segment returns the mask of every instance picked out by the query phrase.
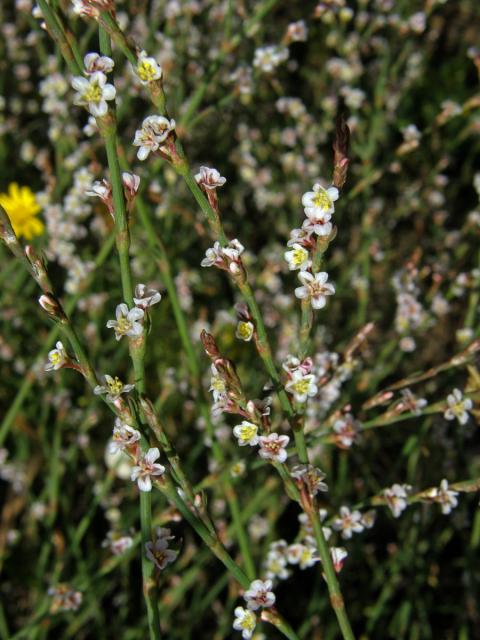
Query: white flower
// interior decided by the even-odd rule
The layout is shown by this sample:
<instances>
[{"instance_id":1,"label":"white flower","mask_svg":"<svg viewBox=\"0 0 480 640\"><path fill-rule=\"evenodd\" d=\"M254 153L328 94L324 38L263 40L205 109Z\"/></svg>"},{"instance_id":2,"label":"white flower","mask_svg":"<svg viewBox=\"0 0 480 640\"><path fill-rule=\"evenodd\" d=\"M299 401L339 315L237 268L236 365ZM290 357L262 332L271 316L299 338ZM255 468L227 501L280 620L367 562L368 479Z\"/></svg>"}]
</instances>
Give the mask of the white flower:
<instances>
[{"instance_id":1,"label":"white flower","mask_svg":"<svg viewBox=\"0 0 480 640\"><path fill-rule=\"evenodd\" d=\"M158 528L156 533L157 535L155 542L147 542L145 545L146 553L146 557L155 564L158 569L162 570L176 559L178 552L172 549L169 549L169 540L174 539L170 534L170 529Z\"/></svg>"},{"instance_id":2,"label":"white flower","mask_svg":"<svg viewBox=\"0 0 480 640\"><path fill-rule=\"evenodd\" d=\"M242 631L242 637L244 640L248 640L252 637L254 630L256 626L256 617L254 613L242 607L236 607L234 611L235 617L233 624L233 628L238 631Z\"/></svg>"},{"instance_id":3,"label":"white flower","mask_svg":"<svg viewBox=\"0 0 480 640\"><path fill-rule=\"evenodd\" d=\"M323 215L334 213L334 202L339 198L339 192L337 188L332 186L326 189L317 183L313 186L313 190L305 193L302 197L302 203L304 207L306 216L314 218L322 218Z\"/></svg>"},{"instance_id":4,"label":"white flower","mask_svg":"<svg viewBox=\"0 0 480 640\"><path fill-rule=\"evenodd\" d=\"M151 82L158 80L162 77L162 69L153 57L148 57L146 51L141 51L135 72L140 81L144 86Z\"/></svg>"},{"instance_id":5,"label":"white flower","mask_svg":"<svg viewBox=\"0 0 480 640\"><path fill-rule=\"evenodd\" d=\"M351 538L353 532L358 533L362 532L364 528L360 511L356 510L351 513L349 508L343 505L340 509L340 516L334 519L333 526L334 530L340 530L343 538L347 539Z\"/></svg>"},{"instance_id":6,"label":"white flower","mask_svg":"<svg viewBox=\"0 0 480 640\"><path fill-rule=\"evenodd\" d=\"M156 464L155 461L159 458L160 454L158 448L150 448L132 469L131 476L131 481L137 481L138 487L141 491L150 492L152 488L151 476L162 476L165 472L165 467L160 464Z\"/></svg>"},{"instance_id":7,"label":"white flower","mask_svg":"<svg viewBox=\"0 0 480 640\"><path fill-rule=\"evenodd\" d=\"M117 532L109 531L106 538L102 543L102 547L108 547L114 556L118 556L122 554L126 551L133 546L133 538L128 535L123 535Z\"/></svg>"},{"instance_id":8,"label":"white flower","mask_svg":"<svg viewBox=\"0 0 480 640\"><path fill-rule=\"evenodd\" d=\"M214 403L221 400L225 397L227 390L226 384L223 378L219 374L215 366L212 363L211 368L211 381L209 391L212 391Z\"/></svg>"},{"instance_id":9,"label":"white flower","mask_svg":"<svg viewBox=\"0 0 480 640\"><path fill-rule=\"evenodd\" d=\"M297 464L291 470L291 476L295 479L304 483L308 489L311 495L315 495L320 491L324 492L328 491L328 485L323 481L327 475L318 468L310 464Z\"/></svg>"},{"instance_id":10,"label":"white flower","mask_svg":"<svg viewBox=\"0 0 480 640\"><path fill-rule=\"evenodd\" d=\"M286 383L285 388L288 392L293 394L296 402L301 403L305 403L308 397L312 397L316 395L318 391L318 388L316 384L316 378L314 374L304 374L299 368L293 372L290 380Z\"/></svg>"},{"instance_id":11,"label":"white flower","mask_svg":"<svg viewBox=\"0 0 480 640\"><path fill-rule=\"evenodd\" d=\"M195 179L199 185L203 187L208 190L213 190L220 187L224 185L227 179L220 175L219 171L214 168L204 167L206 166L201 166L198 173L195 175Z\"/></svg>"},{"instance_id":12,"label":"white flower","mask_svg":"<svg viewBox=\"0 0 480 640\"><path fill-rule=\"evenodd\" d=\"M443 416L448 420L452 420L456 418L462 426L468 421L469 417L468 411L472 409L473 403L471 399L467 398L464 399L462 392L458 389L454 389L452 393L447 396L447 403L448 407Z\"/></svg>"},{"instance_id":13,"label":"white flower","mask_svg":"<svg viewBox=\"0 0 480 640\"><path fill-rule=\"evenodd\" d=\"M287 452L285 448L290 440L288 436L284 435L279 436L275 431L267 436L260 436L259 441L260 448L259 455L264 459L271 460L282 463L287 459Z\"/></svg>"},{"instance_id":14,"label":"white flower","mask_svg":"<svg viewBox=\"0 0 480 640\"><path fill-rule=\"evenodd\" d=\"M407 491L411 488L407 485L394 484L392 487L385 489L383 493L387 503L391 510L394 517L398 518L408 505L408 495Z\"/></svg>"},{"instance_id":15,"label":"white flower","mask_svg":"<svg viewBox=\"0 0 480 640\"><path fill-rule=\"evenodd\" d=\"M124 423L118 418L116 418L111 441L108 446L108 450L110 454L114 454L128 446L140 441L141 435L139 431Z\"/></svg>"},{"instance_id":16,"label":"white flower","mask_svg":"<svg viewBox=\"0 0 480 640\"><path fill-rule=\"evenodd\" d=\"M98 71L102 72L106 74L110 73L114 67L114 61L110 57L106 56L102 56L94 52L92 52L85 55L84 60L85 74L91 75Z\"/></svg>"},{"instance_id":17,"label":"white flower","mask_svg":"<svg viewBox=\"0 0 480 640\"><path fill-rule=\"evenodd\" d=\"M335 294L335 289L332 284L327 282L328 278L328 274L325 272L320 272L314 275L312 273L305 271L301 271L298 276L304 286L295 289L295 296L300 299L309 299L313 308L316 309L322 309L326 304L326 296Z\"/></svg>"},{"instance_id":18,"label":"white flower","mask_svg":"<svg viewBox=\"0 0 480 640\"><path fill-rule=\"evenodd\" d=\"M259 440L258 431L258 427L254 424L248 421L244 421L239 425L233 428L233 432L238 441L239 446L244 446L248 445L253 446L257 445Z\"/></svg>"},{"instance_id":19,"label":"white flower","mask_svg":"<svg viewBox=\"0 0 480 640\"><path fill-rule=\"evenodd\" d=\"M91 197L99 197L108 207L111 203L112 197L112 189L110 183L105 179L93 182L88 190L85 191L85 195Z\"/></svg>"},{"instance_id":20,"label":"white flower","mask_svg":"<svg viewBox=\"0 0 480 640\"><path fill-rule=\"evenodd\" d=\"M268 73L272 71L289 57L289 53L288 48L281 46L271 45L258 48L255 50L253 66L260 69L264 72Z\"/></svg>"},{"instance_id":21,"label":"white flower","mask_svg":"<svg viewBox=\"0 0 480 640\"><path fill-rule=\"evenodd\" d=\"M290 270L294 270L298 269L302 270L307 269L310 265L309 253L307 249L298 243L294 243L292 246L292 250L285 252L284 255L285 259L288 263Z\"/></svg>"},{"instance_id":22,"label":"white flower","mask_svg":"<svg viewBox=\"0 0 480 640\"><path fill-rule=\"evenodd\" d=\"M143 120L141 129L136 131L133 145L139 147L137 154L138 160L145 160L151 152L155 152L160 148L162 144L167 138L170 132L174 130L176 125L175 120L166 118L165 116L152 115Z\"/></svg>"},{"instance_id":23,"label":"white flower","mask_svg":"<svg viewBox=\"0 0 480 640\"><path fill-rule=\"evenodd\" d=\"M329 236L332 230L331 214L323 214L314 216L312 215L308 216L306 220L302 223L302 229L306 232L310 234L314 233L319 236Z\"/></svg>"},{"instance_id":24,"label":"white flower","mask_svg":"<svg viewBox=\"0 0 480 640\"><path fill-rule=\"evenodd\" d=\"M315 547L297 543L289 546L287 552L287 556L289 564L298 564L301 569L309 568L319 561Z\"/></svg>"},{"instance_id":25,"label":"white flower","mask_svg":"<svg viewBox=\"0 0 480 640\"><path fill-rule=\"evenodd\" d=\"M458 505L458 501L456 496L458 496L458 492L453 490L449 489L449 482L444 478L441 482L440 487L436 491L434 499L437 502L441 504L441 510L443 514L447 515Z\"/></svg>"},{"instance_id":26,"label":"white flower","mask_svg":"<svg viewBox=\"0 0 480 640\"><path fill-rule=\"evenodd\" d=\"M236 337L244 341L250 341L254 334L254 326L252 322L248 321L239 321L236 328Z\"/></svg>"},{"instance_id":27,"label":"white flower","mask_svg":"<svg viewBox=\"0 0 480 640\"><path fill-rule=\"evenodd\" d=\"M112 378L109 374L104 375L105 385L97 385L94 389L94 395L100 395L106 393L106 397L107 401L114 402L120 398L121 394L127 393L132 390L136 386L133 384L128 384L124 385L118 377Z\"/></svg>"},{"instance_id":28,"label":"white flower","mask_svg":"<svg viewBox=\"0 0 480 640\"><path fill-rule=\"evenodd\" d=\"M107 101L114 100L116 93L115 87L107 82L107 77L102 71L96 71L87 78L79 76L73 78L71 83L73 88L78 92L74 97L74 104L84 106L89 111L92 116L97 117L105 116L108 110Z\"/></svg>"},{"instance_id":29,"label":"white flower","mask_svg":"<svg viewBox=\"0 0 480 640\"><path fill-rule=\"evenodd\" d=\"M144 310L137 307L130 310L124 302L116 306L116 320L110 320L106 323L107 328L114 328L115 332L115 336L117 341L121 339L125 335L129 337L136 338L142 335L143 331L143 326L139 321L144 318Z\"/></svg>"},{"instance_id":30,"label":"white flower","mask_svg":"<svg viewBox=\"0 0 480 640\"><path fill-rule=\"evenodd\" d=\"M334 439L336 444L341 448L347 448L351 447L357 436L358 432L358 427L357 423L349 413L340 418L333 423Z\"/></svg>"},{"instance_id":31,"label":"white flower","mask_svg":"<svg viewBox=\"0 0 480 640\"><path fill-rule=\"evenodd\" d=\"M269 580L264 581L260 580L254 580L250 585L249 589L245 592L244 596L248 609L255 611L260 608L272 607L274 604L276 599L274 594L271 590L273 581Z\"/></svg>"},{"instance_id":32,"label":"white flower","mask_svg":"<svg viewBox=\"0 0 480 640\"><path fill-rule=\"evenodd\" d=\"M201 267L206 267L215 266L219 268L230 272L234 274L239 272L240 257L244 251L244 248L238 239L232 239L226 247L222 247L217 240L212 248L207 249L205 257L201 262Z\"/></svg>"},{"instance_id":33,"label":"white flower","mask_svg":"<svg viewBox=\"0 0 480 640\"><path fill-rule=\"evenodd\" d=\"M67 356L63 345L61 341L56 342L56 348L48 352L48 362L45 366L45 371L57 370L63 367L67 359Z\"/></svg>"},{"instance_id":34,"label":"white flower","mask_svg":"<svg viewBox=\"0 0 480 640\"><path fill-rule=\"evenodd\" d=\"M145 309L161 301L161 294L157 290L153 289L147 289L146 284L138 284L135 288L134 297L134 301L137 307L140 307L141 309Z\"/></svg>"},{"instance_id":35,"label":"white flower","mask_svg":"<svg viewBox=\"0 0 480 640\"><path fill-rule=\"evenodd\" d=\"M339 547L331 547L330 552L333 564L336 572L339 573L343 566L344 561L348 555L346 549Z\"/></svg>"},{"instance_id":36,"label":"white flower","mask_svg":"<svg viewBox=\"0 0 480 640\"><path fill-rule=\"evenodd\" d=\"M127 194L130 198L133 198L137 192L139 188L140 182L140 176L129 172L122 172L122 182L126 190Z\"/></svg>"}]
</instances>

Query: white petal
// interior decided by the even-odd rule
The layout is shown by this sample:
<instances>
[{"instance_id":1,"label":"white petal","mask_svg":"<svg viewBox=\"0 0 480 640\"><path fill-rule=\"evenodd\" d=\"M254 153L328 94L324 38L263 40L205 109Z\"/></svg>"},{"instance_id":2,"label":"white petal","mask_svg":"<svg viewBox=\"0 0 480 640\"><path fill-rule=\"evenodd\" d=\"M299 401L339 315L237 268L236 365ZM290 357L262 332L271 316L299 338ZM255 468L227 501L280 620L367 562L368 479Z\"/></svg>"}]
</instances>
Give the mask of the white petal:
<instances>
[{"instance_id":1,"label":"white petal","mask_svg":"<svg viewBox=\"0 0 480 640\"><path fill-rule=\"evenodd\" d=\"M137 483L140 490L144 492L150 492L152 488L151 478L148 475L146 476L139 477L139 478Z\"/></svg>"},{"instance_id":2,"label":"white petal","mask_svg":"<svg viewBox=\"0 0 480 640\"><path fill-rule=\"evenodd\" d=\"M155 447L156 448L150 448L147 453L146 453L144 458L147 463L152 464L156 461L155 460L159 458L160 454L159 449Z\"/></svg>"},{"instance_id":3,"label":"white petal","mask_svg":"<svg viewBox=\"0 0 480 640\"><path fill-rule=\"evenodd\" d=\"M137 154L137 158L142 161L146 159L148 156L150 152L150 148L146 146L141 146L138 151Z\"/></svg>"},{"instance_id":4,"label":"white petal","mask_svg":"<svg viewBox=\"0 0 480 640\"><path fill-rule=\"evenodd\" d=\"M326 298L323 296L317 296L317 297L311 299L311 304L314 309L319 309L323 308L326 304Z\"/></svg>"},{"instance_id":5,"label":"white petal","mask_svg":"<svg viewBox=\"0 0 480 640\"><path fill-rule=\"evenodd\" d=\"M112 100L114 99L116 95L116 91L115 87L111 84L106 84L103 88L103 98L106 100Z\"/></svg>"},{"instance_id":6,"label":"white petal","mask_svg":"<svg viewBox=\"0 0 480 640\"><path fill-rule=\"evenodd\" d=\"M71 84L74 89L79 92L82 92L89 87L89 82L86 78L79 76L72 78Z\"/></svg>"}]
</instances>

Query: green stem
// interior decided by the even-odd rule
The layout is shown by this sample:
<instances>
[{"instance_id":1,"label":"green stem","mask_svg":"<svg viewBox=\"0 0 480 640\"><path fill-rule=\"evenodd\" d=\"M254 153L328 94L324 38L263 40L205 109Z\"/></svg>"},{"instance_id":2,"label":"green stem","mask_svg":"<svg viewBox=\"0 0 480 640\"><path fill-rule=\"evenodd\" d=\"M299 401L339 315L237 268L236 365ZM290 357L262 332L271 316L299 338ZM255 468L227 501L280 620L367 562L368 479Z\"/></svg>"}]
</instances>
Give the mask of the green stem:
<instances>
[{"instance_id":1,"label":"green stem","mask_svg":"<svg viewBox=\"0 0 480 640\"><path fill-rule=\"evenodd\" d=\"M344 640L355 640L345 608L344 602L331 557L329 548L324 535L323 530L318 511L314 503L314 507L310 512L317 547L323 566L330 596L331 604L337 618Z\"/></svg>"},{"instance_id":2,"label":"green stem","mask_svg":"<svg viewBox=\"0 0 480 640\"><path fill-rule=\"evenodd\" d=\"M129 308L134 307L132 277L129 257L130 237L127 213L117 147L117 135L115 107L113 107L100 128L105 144L110 175L113 199L116 243L120 266L123 296ZM145 543L152 541L152 519L151 492L140 492L140 514L142 542L142 561L143 590L147 611L150 640L160 640L161 636L159 611L158 604L159 600L157 586L153 577L154 571L154 565L145 557ZM144 366L145 348L145 334L135 340L129 340L129 349L135 373L135 382L137 393L145 393L145 370ZM112 53L109 35L100 28L99 32L101 53L108 56Z\"/></svg>"}]
</instances>

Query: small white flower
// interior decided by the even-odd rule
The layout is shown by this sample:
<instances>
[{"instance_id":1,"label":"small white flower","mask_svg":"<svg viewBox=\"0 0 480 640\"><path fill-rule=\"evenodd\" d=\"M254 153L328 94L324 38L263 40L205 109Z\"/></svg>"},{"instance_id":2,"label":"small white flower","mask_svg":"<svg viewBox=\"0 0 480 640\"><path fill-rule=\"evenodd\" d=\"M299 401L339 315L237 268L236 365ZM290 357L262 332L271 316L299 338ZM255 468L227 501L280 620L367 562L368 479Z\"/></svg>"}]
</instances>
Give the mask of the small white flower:
<instances>
[{"instance_id":1,"label":"small white flower","mask_svg":"<svg viewBox=\"0 0 480 640\"><path fill-rule=\"evenodd\" d=\"M326 474L318 468L310 464L297 464L291 470L291 476L295 479L304 483L308 489L311 495L316 495L319 491L328 492L328 486L324 481Z\"/></svg>"},{"instance_id":2,"label":"small white flower","mask_svg":"<svg viewBox=\"0 0 480 640\"><path fill-rule=\"evenodd\" d=\"M100 181L93 182L89 189L85 191L85 195L91 197L98 197L107 204L111 203L112 193L112 189L110 184L105 178Z\"/></svg>"},{"instance_id":3,"label":"small white flower","mask_svg":"<svg viewBox=\"0 0 480 640\"><path fill-rule=\"evenodd\" d=\"M309 253L307 249L298 243L294 243L291 250L284 253L285 260L287 261L289 266L289 270L295 270L299 269L302 270L307 269L310 265Z\"/></svg>"},{"instance_id":4,"label":"small white flower","mask_svg":"<svg viewBox=\"0 0 480 640\"><path fill-rule=\"evenodd\" d=\"M122 182L127 193L130 198L134 197L138 191L140 183L140 176L129 172L122 172Z\"/></svg>"},{"instance_id":5,"label":"small white flower","mask_svg":"<svg viewBox=\"0 0 480 640\"><path fill-rule=\"evenodd\" d=\"M78 92L74 97L74 104L86 107L92 116L97 117L105 116L108 110L107 101L113 100L117 94L114 86L107 83L107 77L102 71L96 71L87 78L79 76L73 78L71 83L73 88Z\"/></svg>"},{"instance_id":6,"label":"small white flower","mask_svg":"<svg viewBox=\"0 0 480 640\"><path fill-rule=\"evenodd\" d=\"M472 409L473 403L471 399L467 398L464 399L462 392L458 389L454 389L452 393L447 396L447 403L448 407L443 416L448 420L452 420L456 418L462 426L468 421L469 417L468 411Z\"/></svg>"},{"instance_id":7,"label":"small white flower","mask_svg":"<svg viewBox=\"0 0 480 640\"><path fill-rule=\"evenodd\" d=\"M290 380L286 383L285 388L289 393L293 394L296 402L301 403L305 403L309 397L315 396L318 392L318 388L316 384L316 378L314 374L304 374L299 368L293 372Z\"/></svg>"},{"instance_id":8,"label":"small white flower","mask_svg":"<svg viewBox=\"0 0 480 640\"><path fill-rule=\"evenodd\" d=\"M287 552L288 563L296 565L297 563L302 570L310 567L319 561L315 547L306 545L299 543L289 545Z\"/></svg>"},{"instance_id":9,"label":"small white flower","mask_svg":"<svg viewBox=\"0 0 480 640\"><path fill-rule=\"evenodd\" d=\"M352 537L352 533L359 533L363 531L364 527L362 523L362 514L357 510L351 512L349 508L343 505L340 509L340 516L334 519L333 526L334 530L340 530L343 538L348 539Z\"/></svg>"},{"instance_id":10,"label":"small white flower","mask_svg":"<svg viewBox=\"0 0 480 640\"><path fill-rule=\"evenodd\" d=\"M260 448L259 454L263 459L272 460L283 464L287 458L287 452L285 448L288 444L290 438L285 435L279 435L275 432L265 436L260 436L259 441Z\"/></svg>"},{"instance_id":11,"label":"small white flower","mask_svg":"<svg viewBox=\"0 0 480 640\"><path fill-rule=\"evenodd\" d=\"M259 440L258 431L258 427L254 424L248 421L244 421L239 425L233 428L233 432L238 441L239 446L244 446L248 445L253 446L257 445Z\"/></svg>"},{"instance_id":12,"label":"small white flower","mask_svg":"<svg viewBox=\"0 0 480 640\"><path fill-rule=\"evenodd\" d=\"M356 422L351 414L347 414L333 422L334 439L336 444L341 448L350 448L357 437L358 433L358 423Z\"/></svg>"},{"instance_id":13,"label":"small white flower","mask_svg":"<svg viewBox=\"0 0 480 640\"><path fill-rule=\"evenodd\" d=\"M268 46L260 47L255 50L253 66L260 69L264 72L268 73L272 71L283 62L287 60L289 56L288 48L282 46L270 45Z\"/></svg>"},{"instance_id":14,"label":"small white flower","mask_svg":"<svg viewBox=\"0 0 480 640\"><path fill-rule=\"evenodd\" d=\"M325 272L320 272L314 275L307 271L302 271L297 275L303 284L303 286L295 289L295 296L300 299L309 299L313 309L322 309L326 304L326 296L332 295L335 293L335 289L332 284L327 282L328 278L328 274Z\"/></svg>"},{"instance_id":15,"label":"small white flower","mask_svg":"<svg viewBox=\"0 0 480 640\"><path fill-rule=\"evenodd\" d=\"M130 310L124 302L116 306L116 320L110 320L106 323L107 328L114 328L116 340L118 341L125 335L129 337L137 338L143 334L143 326L140 321L144 318L144 310L137 307Z\"/></svg>"},{"instance_id":16,"label":"small white flower","mask_svg":"<svg viewBox=\"0 0 480 640\"><path fill-rule=\"evenodd\" d=\"M114 61L110 57L106 56L102 56L94 52L92 52L85 55L84 60L85 74L91 75L97 71L103 72L104 74L108 74L113 70L114 66Z\"/></svg>"},{"instance_id":17,"label":"small white flower","mask_svg":"<svg viewBox=\"0 0 480 640\"><path fill-rule=\"evenodd\" d=\"M236 328L236 337L244 341L250 341L254 334L254 326L252 322L248 321L239 321Z\"/></svg>"},{"instance_id":18,"label":"small white flower","mask_svg":"<svg viewBox=\"0 0 480 640\"><path fill-rule=\"evenodd\" d=\"M315 216L309 215L302 225L302 229L306 232L310 234L314 233L319 236L328 236L332 231L331 214L323 214Z\"/></svg>"},{"instance_id":19,"label":"small white flower","mask_svg":"<svg viewBox=\"0 0 480 640\"><path fill-rule=\"evenodd\" d=\"M67 359L67 355L65 351L64 347L61 341L56 342L56 348L48 352L48 362L45 366L45 371L57 370L63 367Z\"/></svg>"},{"instance_id":20,"label":"small white flower","mask_svg":"<svg viewBox=\"0 0 480 640\"><path fill-rule=\"evenodd\" d=\"M238 239L232 239L226 247L222 247L217 240L212 248L207 249L205 257L201 262L201 267L206 267L215 266L219 268L230 272L234 274L239 272L240 257L244 251L244 248Z\"/></svg>"},{"instance_id":21,"label":"small white flower","mask_svg":"<svg viewBox=\"0 0 480 640\"><path fill-rule=\"evenodd\" d=\"M333 564L336 572L339 573L343 567L344 561L348 555L346 549L339 547L331 547L330 552Z\"/></svg>"},{"instance_id":22,"label":"small white flower","mask_svg":"<svg viewBox=\"0 0 480 640\"><path fill-rule=\"evenodd\" d=\"M203 187L208 190L214 190L224 185L227 179L220 175L219 171L214 168L204 167L206 166L201 166L198 173L195 175L195 179L199 185Z\"/></svg>"},{"instance_id":23,"label":"small white flower","mask_svg":"<svg viewBox=\"0 0 480 640\"><path fill-rule=\"evenodd\" d=\"M109 453L114 454L128 446L140 441L141 435L139 431L124 423L118 418L116 418L111 441L108 446Z\"/></svg>"},{"instance_id":24,"label":"small white flower","mask_svg":"<svg viewBox=\"0 0 480 640\"><path fill-rule=\"evenodd\" d=\"M144 86L152 82L158 80L162 77L162 69L153 57L149 57L145 51L141 51L135 72L140 81Z\"/></svg>"},{"instance_id":25,"label":"small white flower","mask_svg":"<svg viewBox=\"0 0 480 640\"><path fill-rule=\"evenodd\" d=\"M127 393L132 390L135 386L134 384L123 384L118 377L112 378L109 374L104 375L105 385L97 385L94 389L94 394L97 395L106 394L106 399L111 402L114 402L120 398L121 394Z\"/></svg>"},{"instance_id":26,"label":"small white flower","mask_svg":"<svg viewBox=\"0 0 480 640\"><path fill-rule=\"evenodd\" d=\"M235 619L233 623L233 628L238 631L242 631L242 638L245 640L249 640L252 636L256 626L256 617L254 613L249 610L239 606L235 608L234 612L235 616Z\"/></svg>"},{"instance_id":27,"label":"small white flower","mask_svg":"<svg viewBox=\"0 0 480 640\"><path fill-rule=\"evenodd\" d=\"M151 476L162 476L165 472L165 467L160 464L156 464L155 462L160 456L159 448L150 448L132 469L131 476L131 481L137 481L138 487L142 492L150 492L152 488Z\"/></svg>"},{"instance_id":28,"label":"small white flower","mask_svg":"<svg viewBox=\"0 0 480 640\"><path fill-rule=\"evenodd\" d=\"M152 115L143 120L141 129L136 131L133 145L139 147L137 154L138 160L145 160L151 152L154 152L161 148L171 131L174 131L176 125L175 120L164 117L165 116Z\"/></svg>"},{"instance_id":29,"label":"small white flower","mask_svg":"<svg viewBox=\"0 0 480 640\"><path fill-rule=\"evenodd\" d=\"M112 531L108 531L106 539L102 543L102 547L108 547L113 555L117 556L122 555L126 551L133 546L133 538L128 535L123 535L120 533Z\"/></svg>"},{"instance_id":30,"label":"small white flower","mask_svg":"<svg viewBox=\"0 0 480 640\"><path fill-rule=\"evenodd\" d=\"M444 515L448 515L458 504L457 495L458 497L458 492L451 489L449 489L449 482L444 478L441 482L440 487L436 489L436 493L434 498L441 506L441 510Z\"/></svg>"},{"instance_id":31,"label":"small white flower","mask_svg":"<svg viewBox=\"0 0 480 640\"><path fill-rule=\"evenodd\" d=\"M134 297L134 301L137 307L140 307L141 309L145 309L161 301L161 294L157 290L153 289L147 289L146 284L138 284L135 288Z\"/></svg>"},{"instance_id":32,"label":"small white flower","mask_svg":"<svg viewBox=\"0 0 480 640\"><path fill-rule=\"evenodd\" d=\"M411 488L407 485L394 484L392 487L385 489L383 493L387 503L391 510L394 517L398 518L408 505L408 495L407 491Z\"/></svg>"},{"instance_id":33,"label":"small white flower","mask_svg":"<svg viewBox=\"0 0 480 640\"><path fill-rule=\"evenodd\" d=\"M334 202L338 200L339 192L337 188L332 186L326 189L317 183L313 186L313 190L305 193L302 197L302 204L304 207L306 215L313 218L319 217L320 218L325 214L330 214L334 213Z\"/></svg>"},{"instance_id":34,"label":"small white flower","mask_svg":"<svg viewBox=\"0 0 480 640\"><path fill-rule=\"evenodd\" d=\"M155 542L147 542L145 545L146 553L146 557L155 564L158 569L162 570L177 559L178 552L172 549L169 549L169 541L174 538L170 534L170 529L158 528L156 534L157 536Z\"/></svg>"},{"instance_id":35,"label":"small white flower","mask_svg":"<svg viewBox=\"0 0 480 640\"><path fill-rule=\"evenodd\" d=\"M254 580L250 585L249 589L245 592L244 596L248 609L255 611L260 608L272 607L274 604L276 599L274 594L271 590L273 581L269 580L264 581L260 580Z\"/></svg>"},{"instance_id":36,"label":"small white flower","mask_svg":"<svg viewBox=\"0 0 480 640\"><path fill-rule=\"evenodd\" d=\"M214 402L217 402L221 400L225 397L227 390L226 384L223 378L219 374L215 366L212 363L211 368L211 381L209 389L212 393Z\"/></svg>"}]
</instances>

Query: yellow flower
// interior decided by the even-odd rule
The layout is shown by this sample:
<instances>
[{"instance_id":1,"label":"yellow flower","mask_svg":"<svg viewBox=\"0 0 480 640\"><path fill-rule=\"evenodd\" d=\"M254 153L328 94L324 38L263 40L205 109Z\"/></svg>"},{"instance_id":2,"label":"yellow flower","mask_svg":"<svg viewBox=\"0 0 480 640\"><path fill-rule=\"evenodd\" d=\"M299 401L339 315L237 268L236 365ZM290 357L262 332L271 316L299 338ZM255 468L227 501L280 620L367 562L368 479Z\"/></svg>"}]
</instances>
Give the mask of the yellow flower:
<instances>
[{"instance_id":1,"label":"yellow flower","mask_svg":"<svg viewBox=\"0 0 480 640\"><path fill-rule=\"evenodd\" d=\"M37 216L40 210L40 206L30 188L25 186L21 187L16 183L10 183L7 193L0 193L0 204L5 210L10 220L15 233L19 237L23 236L27 241L33 237L42 234L44 230L44 224Z\"/></svg>"}]
</instances>

